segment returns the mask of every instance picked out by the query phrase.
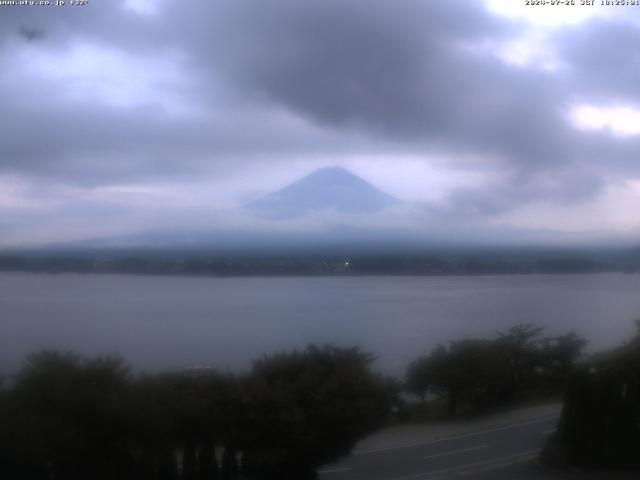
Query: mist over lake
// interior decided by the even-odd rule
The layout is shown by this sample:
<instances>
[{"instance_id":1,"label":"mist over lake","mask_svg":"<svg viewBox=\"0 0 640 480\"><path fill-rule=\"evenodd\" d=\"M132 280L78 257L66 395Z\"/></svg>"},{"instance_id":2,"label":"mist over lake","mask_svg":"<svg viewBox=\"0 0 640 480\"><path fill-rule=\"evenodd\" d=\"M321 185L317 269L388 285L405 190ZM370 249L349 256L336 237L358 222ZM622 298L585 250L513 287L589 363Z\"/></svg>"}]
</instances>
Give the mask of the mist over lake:
<instances>
[{"instance_id":1,"label":"mist over lake","mask_svg":"<svg viewBox=\"0 0 640 480\"><path fill-rule=\"evenodd\" d=\"M119 354L136 368L153 371L205 364L235 371L248 369L253 358L282 349L301 348L310 342L359 345L378 356L377 369L400 376L409 362L438 343L469 336L490 336L517 323L532 322L546 327L548 334L560 334L572 329L589 340L589 350L611 347L627 338L634 332L634 320L640 318L640 276L619 274L563 275L450 276L446 277L203 278L197 277L1 273L0 278L0 309L4 331L0 338L0 369L5 372L17 369L26 354L42 348L72 349L88 355Z\"/></svg>"}]
</instances>

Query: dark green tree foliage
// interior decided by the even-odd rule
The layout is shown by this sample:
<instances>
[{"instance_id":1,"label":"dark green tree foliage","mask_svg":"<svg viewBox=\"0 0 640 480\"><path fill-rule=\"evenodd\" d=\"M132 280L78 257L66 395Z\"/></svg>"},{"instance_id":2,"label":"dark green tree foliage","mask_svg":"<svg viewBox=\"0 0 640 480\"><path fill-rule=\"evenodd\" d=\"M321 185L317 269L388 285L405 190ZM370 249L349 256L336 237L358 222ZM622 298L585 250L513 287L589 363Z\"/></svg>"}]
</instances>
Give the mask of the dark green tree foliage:
<instances>
[{"instance_id":1,"label":"dark green tree foliage","mask_svg":"<svg viewBox=\"0 0 640 480\"><path fill-rule=\"evenodd\" d=\"M552 338L543 338L541 345L540 358L539 365L543 374L542 377L548 386L555 388L564 386L569 376L575 368L576 360L582 356L582 352L587 343L584 339L579 337L574 331L564 335Z\"/></svg>"},{"instance_id":2,"label":"dark green tree foliage","mask_svg":"<svg viewBox=\"0 0 640 480\"><path fill-rule=\"evenodd\" d=\"M242 414L242 394L238 381L232 376L207 369L195 371L141 377L131 384L128 406L129 416L132 420L132 452L139 452L136 467L141 478L151 478L193 480L219 478L220 469L214 454L215 447L229 445L237 434L234 430Z\"/></svg>"},{"instance_id":3,"label":"dark green tree foliage","mask_svg":"<svg viewBox=\"0 0 640 480\"><path fill-rule=\"evenodd\" d=\"M244 464L248 473L255 471L270 472L269 478L313 478L316 465L336 460L349 452L357 440L381 427L390 413L392 397L388 382L369 371L374 358L356 348L317 347L311 346L303 351L265 357L255 363L253 371L246 384L249 405L246 430Z\"/></svg>"},{"instance_id":4,"label":"dark green tree foliage","mask_svg":"<svg viewBox=\"0 0 640 480\"><path fill-rule=\"evenodd\" d=\"M582 368L571 375L566 390L563 409L557 433L549 441L543 452L543 457L548 463L609 467L631 467L640 468L640 334L631 341L622 347L610 352L596 356Z\"/></svg>"},{"instance_id":5,"label":"dark green tree foliage","mask_svg":"<svg viewBox=\"0 0 640 480\"><path fill-rule=\"evenodd\" d=\"M542 338L543 329L530 325L518 325L490 340L482 339L468 339L451 342L447 346L439 345L427 356L420 357L409 365L405 378L405 388L423 399L429 394L444 397L447 402L449 416L483 410L510 402L529 391L549 393L561 393L567 376L579 357L586 342L572 333L560 337Z\"/></svg>"},{"instance_id":6,"label":"dark green tree foliage","mask_svg":"<svg viewBox=\"0 0 640 480\"><path fill-rule=\"evenodd\" d=\"M428 357L423 357L413 362L409 367L407 374L407 386L410 391L419 395L424 399L427 393L445 396L447 401L449 414L454 415L477 407L496 394L497 390L508 380L508 370L505 363L500 363L495 355L497 351L487 340L463 340L450 343L447 347L440 345L434 349Z\"/></svg>"},{"instance_id":7,"label":"dark green tree foliage","mask_svg":"<svg viewBox=\"0 0 640 480\"><path fill-rule=\"evenodd\" d=\"M128 380L128 371L119 359L101 358L84 362L74 354L46 351L30 357L21 373L17 376L15 385L8 395L7 415L8 421L5 425L10 438L9 451L9 460L3 467L11 473L6 478L49 478L82 479L90 477L98 479L115 478L115 473L126 466L128 458L126 445L123 441L127 426L122 408Z\"/></svg>"},{"instance_id":8,"label":"dark green tree foliage","mask_svg":"<svg viewBox=\"0 0 640 480\"><path fill-rule=\"evenodd\" d=\"M9 392L6 386L6 379L0 375L0 478L10 478L6 476L13 472L8 468L17 460L12 456L16 453L12 445L12 436L15 429L12 421Z\"/></svg>"},{"instance_id":9,"label":"dark green tree foliage","mask_svg":"<svg viewBox=\"0 0 640 480\"><path fill-rule=\"evenodd\" d=\"M30 356L12 384L0 389L0 478L16 480L210 480L244 478L311 478L318 464L346 454L357 440L382 425L390 410L390 391L384 381L370 371L371 357L357 349L312 346L301 352L285 353L260 359L249 376L240 380L230 375L207 369L133 377L120 359L108 358L84 359L74 354L46 351Z\"/></svg>"}]
</instances>

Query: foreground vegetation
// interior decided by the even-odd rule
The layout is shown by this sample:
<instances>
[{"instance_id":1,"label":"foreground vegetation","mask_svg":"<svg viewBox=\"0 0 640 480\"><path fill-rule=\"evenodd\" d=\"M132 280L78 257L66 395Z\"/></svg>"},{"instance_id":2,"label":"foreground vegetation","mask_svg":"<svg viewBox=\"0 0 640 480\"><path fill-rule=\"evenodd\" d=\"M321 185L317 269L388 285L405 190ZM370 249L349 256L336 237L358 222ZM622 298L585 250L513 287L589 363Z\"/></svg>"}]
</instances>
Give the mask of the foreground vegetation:
<instances>
[{"instance_id":1,"label":"foreground vegetation","mask_svg":"<svg viewBox=\"0 0 640 480\"><path fill-rule=\"evenodd\" d=\"M553 337L545 337L541 328L530 325L518 325L492 339L465 339L438 346L429 354L414 361L407 370L405 387L422 399L418 412L427 418L450 417L477 413L515 402L556 396L563 397L563 409L557 431L550 439L542 452L542 460L551 465L635 469L640 469L640 321L635 337L620 347L610 351L589 356L582 355L585 341L574 333ZM439 412L433 412L440 406L446 407Z\"/></svg>"},{"instance_id":2,"label":"foreground vegetation","mask_svg":"<svg viewBox=\"0 0 640 480\"><path fill-rule=\"evenodd\" d=\"M155 375L133 376L121 360L110 358L83 359L73 354L47 351L31 356L10 387L3 389L0 403L0 478L34 480L216 479L247 478L314 478L316 467L348 453L357 440L379 428L389 417L392 399L390 383L370 370L371 356L357 349L309 346L305 351L266 356L256 362L250 374L242 378L206 369Z\"/></svg>"},{"instance_id":3,"label":"foreground vegetation","mask_svg":"<svg viewBox=\"0 0 640 480\"><path fill-rule=\"evenodd\" d=\"M562 395L566 380L575 364L580 360L586 341L572 332L556 337L545 337L543 328L532 325L518 325L492 339L465 339L438 346L428 355L417 359L409 366L406 376L406 388L422 399L423 413L432 418L436 416L431 410L445 402L444 415L448 417L473 414L507 405L514 402Z\"/></svg>"},{"instance_id":4,"label":"foreground vegetation","mask_svg":"<svg viewBox=\"0 0 640 480\"><path fill-rule=\"evenodd\" d=\"M611 351L596 355L585 362L571 375L567 384L563 410L556 434L551 438L543 452L542 459L548 463L561 466L572 466L576 465L589 467L640 468L640 322L638 322L638 334L624 345Z\"/></svg>"},{"instance_id":5,"label":"foreground vegetation","mask_svg":"<svg viewBox=\"0 0 640 480\"><path fill-rule=\"evenodd\" d=\"M0 478L34 480L134 480L315 479L317 467L348 454L356 442L394 419L418 420L471 415L528 400L566 396L560 427L545 449L544 458L551 463L603 466L640 466L640 335L617 350L587 358L582 354L586 342L573 332L553 337L545 336L543 329L532 325L518 325L489 339L465 339L438 346L408 366L403 390L416 396L418 402L401 401L400 384L371 371L373 357L357 348L316 347L261 357L248 374L239 376L207 368L137 376L118 358L83 358L72 353L45 351L29 356L21 370L0 388Z\"/></svg>"}]
</instances>

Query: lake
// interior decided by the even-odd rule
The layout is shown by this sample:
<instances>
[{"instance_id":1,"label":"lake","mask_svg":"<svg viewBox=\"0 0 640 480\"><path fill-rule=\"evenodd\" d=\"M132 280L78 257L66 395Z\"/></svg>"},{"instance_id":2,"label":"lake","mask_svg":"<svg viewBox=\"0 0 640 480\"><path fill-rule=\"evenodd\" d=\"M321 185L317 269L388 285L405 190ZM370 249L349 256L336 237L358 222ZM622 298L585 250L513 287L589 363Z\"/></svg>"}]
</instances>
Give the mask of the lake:
<instances>
[{"instance_id":1,"label":"lake","mask_svg":"<svg viewBox=\"0 0 640 480\"><path fill-rule=\"evenodd\" d=\"M640 317L640 275L615 274L429 277L354 277L220 278L202 277L0 273L0 372L16 370L27 353L43 348L72 349L85 354L120 354L135 368L151 370L208 364L235 371L249 368L251 360L265 353L304 346L310 342L361 346L378 356L376 367L386 373L401 374L412 359L430 350L435 344L466 336L490 336L517 323L530 322L545 326L549 334L560 334L572 329L588 339L592 350L614 346L635 332L634 320Z\"/></svg>"}]
</instances>

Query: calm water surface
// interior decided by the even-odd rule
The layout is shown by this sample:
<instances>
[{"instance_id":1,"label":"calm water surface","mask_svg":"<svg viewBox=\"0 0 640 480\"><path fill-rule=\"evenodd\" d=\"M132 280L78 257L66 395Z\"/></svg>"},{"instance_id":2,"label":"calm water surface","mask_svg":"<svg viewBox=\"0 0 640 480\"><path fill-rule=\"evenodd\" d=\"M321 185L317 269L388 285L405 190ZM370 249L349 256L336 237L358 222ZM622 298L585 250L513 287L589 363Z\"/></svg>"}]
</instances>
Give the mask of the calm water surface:
<instances>
[{"instance_id":1,"label":"calm water surface","mask_svg":"<svg viewBox=\"0 0 640 480\"><path fill-rule=\"evenodd\" d=\"M445 277L218 278L99 275L1 273L0 278L0 372L15 369L27 353L44 347L76 350L88 354L118 353L135 367L150 370L205 364L233 370L248 369L251 359L275 350L306 346L308 342L360 345L378 356L377 368L387 373L400 374L413 358L428 351L436 343L471 335L486 336L520 322L532 322L545 326L551 335L573 329L590 340L592 349L614 346L634 331L633 321L640 317L640 275L609 274Z\"/></svg>"}]
</instances>

